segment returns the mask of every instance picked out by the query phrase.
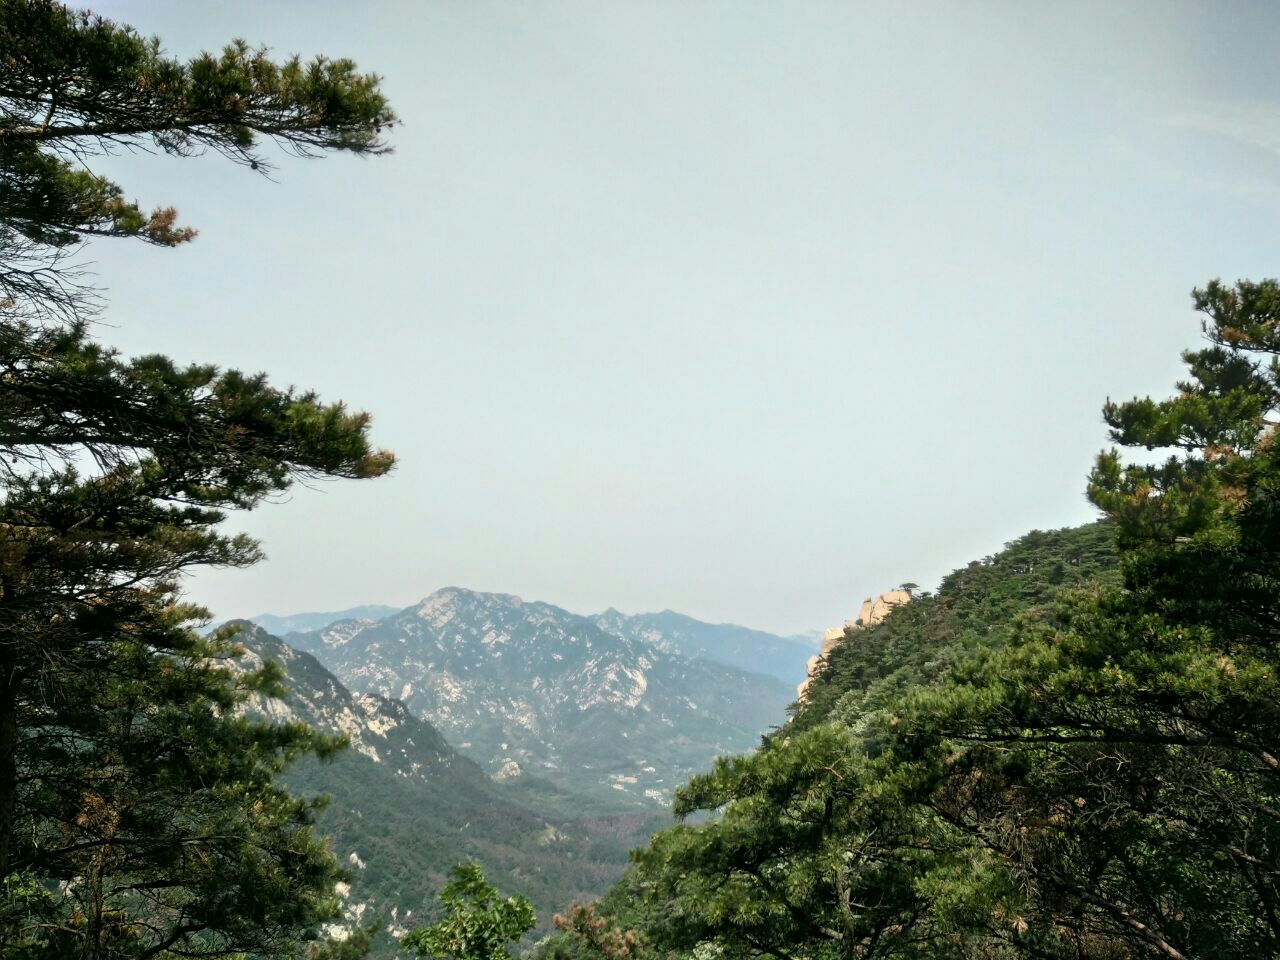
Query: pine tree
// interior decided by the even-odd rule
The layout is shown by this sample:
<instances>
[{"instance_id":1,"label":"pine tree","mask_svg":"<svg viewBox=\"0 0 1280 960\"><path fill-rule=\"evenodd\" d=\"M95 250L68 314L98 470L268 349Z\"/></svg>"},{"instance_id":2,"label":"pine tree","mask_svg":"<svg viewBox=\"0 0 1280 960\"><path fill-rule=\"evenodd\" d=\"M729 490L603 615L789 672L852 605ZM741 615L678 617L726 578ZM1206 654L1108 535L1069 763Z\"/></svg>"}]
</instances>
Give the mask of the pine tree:
<instances>
[{"instance_id":1,"label":"pine tree","mask_svg":"<svg viewBox=\"0 0 1280 960\"><path fill-rule=\"evenodd\" d=\"M400 942L423 957L431 957L437 960L512 960L508 946L533 928L536 920L533 906L527 898L519 894L504 898L488 880L478 862L466 862L453 867L453 877L440 892L440 899L446 915L435 924L410 932Z\"/></svg>"},{"instance_id":2,"label":"pine tree","mask_svg":"<svg viewBox=\"0 0 1280 960\"><path fill-rule=\"evenodd\" d=\"M1263 958L1280 952L1280 637L1280 467L1273 436L1280 409L1280 287L1274 280L1226 286L1216 281L1193 294L1210 345L1184 354L1190 374L1169 400L1138 398L1103 409L1114 440L1123 446L1171 452L1160 462L1125 463L1116 449L1101 454L1090 479L1090 497L1116 522L1122 553L1123 586L1070 594L1023 626L1011 646L969 666L948 685L920 696L905 711L901 756L924 756L940 745L953 760L939 775L930 803L939 814L1003 857L1028 891L1040 949L1066 955Z\"/></svg>"},{"instance_id":3,"label":"pine tree","mask_svg":"<svg viewBox=\"0 0 1280 960\"><path fill-rule=\"evenodd\" d=\"M1190 374L1170 399L1107 403L1103 413L1117 445L1166 454L1129 463L1117 449L1102 453L1090 478L1089 496L1107 515L1120 550L1120 577L1075 578L1081 557L1041 551L1044 535L1032 534L1017 546L1042 555L1013 569L990 561L953 574L935 597L920 599L833 655L795 719L754 756L726 762L679 793L678 812L707 811L711 821L664 832L639 857L640 881L662 919L643 931L647 940L685 950L707 942L729 953L789 957L1022 957L1103 960L1206 957L1263 960L1280 950L1280 466L1280 282L1210 284L1193 295L1210 344L1184 355ZM958 589L964 579L1000 574L979 596Z\"/></svg>"},{"instance_id":4,"label":"pine tree","mask_svg":"<svg viewBox=\"0 0 1280 960\"><path fill-rule=\"evenodd\" d=\"M90 291L79 285L68 253L86 236L134 237L167 247L193 239L194 229L179 225L175 209L159 205L147 212L117 184L92 172L83 161L125 149L151 149L186 157L212 150L260 172L270 166L260 147L264 137L299 155L312 156L336 150L369 155L387 151L384 132L396 122L373 74L361 74L350 60L321 57L274 62L267 51L236 39L219 54L204 53L185 63L164 55L159 41L91 13L73 10L51 0L0 0L0 269L0 294L32 310L68 317L84 306Z\"/></svg>"},{"instance_id":5,"label":"pine tree","mask_svg":"<svg viewBox=\"0 0 1280 960\"><path fill-rule=\"evenodd\" d=\"M334 916L337 864L310 828L315 808L278 788L273 776L300 753L327 753L339 745L300 726L269 726L240 717L237 707L251 691L279 692L279 668L238 669L233 636L199 636L190 627L209 615L182 600L181 576L201 565L245 566L260 557L254 541L218 529L227 510L251 508L303 478L376 477L391 469L393 457L368 442L369 417L303 392L273 388L265 377L199 365L181 367L161 356L125 359L88 336L98 297L74 271L73 251L84 236L116 236L173 246L195 236L169 207L147 213L83 164L93 155L143 145L186 157L210 149L259 170L263 137L305 155L334 151L382 153L382 133L394 120L374 78L345 60L284 61L236 40L220 54L178 63L130 28L44 0L0 0L0 604L0 946L6 956L107 958L283 956L320 921Z\"/></svg>"}]
</instances>

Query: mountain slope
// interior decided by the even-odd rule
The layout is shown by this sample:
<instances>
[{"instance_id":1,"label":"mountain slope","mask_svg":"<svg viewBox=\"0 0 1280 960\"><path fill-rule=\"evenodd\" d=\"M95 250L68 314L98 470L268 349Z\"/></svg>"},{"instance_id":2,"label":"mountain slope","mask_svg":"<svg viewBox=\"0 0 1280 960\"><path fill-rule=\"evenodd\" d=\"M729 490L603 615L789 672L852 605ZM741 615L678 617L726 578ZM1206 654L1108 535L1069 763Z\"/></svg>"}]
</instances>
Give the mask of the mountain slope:
<instances>
[{"instance_id":1,"label":"mountain slope","mask_svg":"<svg viewBox=\"0 0 1280 960\"><path fill-rule=\"evenodd\" d=\"M346 620L315 633L289 636L290 642L314 653L351 688L401 698L411 710L440 728L456 746L500 778L534 776L600 806L603 797L645 805L668 802L673 789L720 754L746 750L783 717L793 689L776 679L662 651L640 640L607 633L591 620L543 603L525 603L517 597L448 588L431 595L420 604L373 624Z\"/></svg>"},{"instance_id":2,"label":"mountain slope","mask_svg":"<svg viewBox=\"0 0 1280 960\"><path fill-rule=\"evenodd\" d=\"M942 582L936 594L919 597L868 628L851 631L824 658L782 736L837 718L851 722L906 690L934 683L970 652L980 648L996 649L1008 642L1018 615L1047 603L1060 589L1088 582L1111 583L1120 577L1114 526L1100 520L1084 526L1046 531L1033 531L1008 544L997 553L952 572Z\"/></svg>"},{"instance_id":3,"label":"mountain slope","mask_svg":"<svg viewBox=\"0 0 1280 960\"><path fill-rule=\"evenodd\" d=\"M783 637L733 624L710 624L670 610L628 616L614 609L609 609L593 618L597 626L614 635L644 642L660 650L689 658L700 658L748 672L759 673L774 677L793 687L806 677L806 662L813 655L815 644L800 639Z\"/></svg>"},{"instance_id":4,"label":"mountain slope","mask_svg":"<svg viewBox=\"0 0 1280 960\"><path fill-rule=\"evenodd\" d=\"M284 615L264 613L246 619L260 626L275 636L283 636L290 633L314 631L322 629L337 621L359 619L375 620L383 618L395 612L397 608L384 605L364 605L340 611L326 612L306 612Z\"/></svg>"},{"instance_id":5,"label":"mountain slope","mask_svg":"<svg viewBox=\"0 0 1280 960\"><path fill-rule=\"evenodd\" d=\"M904 876L913 910L928 902L917 855L950 846L889 827L884 844L877 836L880 825L930 820L930 814L906 816L893 811L925 776L904 771L900 781L857 782L824 759L819 735L824 727L867 738L856 748L876 756L875 727L864 727L869 714L900 708L912 694L949 680L954 670L979 651L1003 648L1014 638L1018 620L1053 600L1059 591L1119 582L1114 526L1101 521L1076 528L1032 532L947 576L936 591L895 607L880 621L850 630L828 651L789 724L770 736L764 748L732 762L691 790L693 812L708 819L694 828L680 827L660 839L598 904L596 916L609 928L633 929L668 956L687 955L678 940L686 930L715 929L694 954L764 954L758 941L736 952L738 930L758 931L758 918L779 918L777 935L762 940L780 956L820 956L839 953L826 932L859 913L850 911L832 879L844 872L832 866L832 850L845 862L858 850L858 865L847 872L865 893L860 901L872 904L892 887L894 875ZM952 956L949 946L974 942L954 936L898 941L885 935L885 956ZM533 960L591 960L593 953L562 932L527 954ZM707 903L724 911L717 915L670 895L675 888L704 892ZM1004 937L999 945L980 943L963 956L1006 957ZM796 930L810 926L818 935L798 949ZM768 877L769 883L731 885L725 882L740 877ZM889 912L891 933L910 911ZM733 891L733 907L718 893L721 887ZM827 900L809 897L814 889L831 892ZM845 740L835 756L855 754ZM840 805L850 794L858 799L842 810ZM876 812L869 822L858 807ZM908 865L896 875L895 864Z\"/></svg>"},{"instance_id":6,"label":"mountain slope","mask_svg":"<svg viewBox=\"0 0 1280 960\"><path fill-rule=\"evenodd\" d=\"M291 789L304 795L328 794L332 799L317 824L351 873L351 884L344 892L346 927L382 914L391 918L391 932L402 932L420 921L453 864L471 857L481 861L498 884L525 893L534 901L545 928L552 913L572 900L599 895L625 868L628 850L660 825L661 818L645 816L548 820L510 800L479 765L455 752L436 729L395 700L368 694L352 694L311 655L297 651L258 627L247 624L239 639L248 652L242 663L250 668L269 658L285 666L289 691L284 700L253 699L250 711L281 722L300 720L318 729L348 736L352 745L330 762L305 761L288 770L283 779Z\"/></svg>"}]
</instances>

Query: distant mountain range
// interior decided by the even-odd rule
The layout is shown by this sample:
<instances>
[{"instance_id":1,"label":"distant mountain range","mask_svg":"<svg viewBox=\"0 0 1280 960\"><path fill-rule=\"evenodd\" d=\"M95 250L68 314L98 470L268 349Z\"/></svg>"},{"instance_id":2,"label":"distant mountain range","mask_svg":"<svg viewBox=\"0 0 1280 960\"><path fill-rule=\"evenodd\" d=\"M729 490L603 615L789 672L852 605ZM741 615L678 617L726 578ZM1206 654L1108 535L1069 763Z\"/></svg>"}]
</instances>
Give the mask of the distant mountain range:
<instances>
[{"instance_id":1,"label":"distant mountain range","mask_svg":"<svg viewBox=\"0 0 1280 960\"><path fill-rule=\"evenodd\" d=\"M312 656L292 648L261 628L248 623L238 639L248 652L242 663L250 668L269 658L285 666L289 691L283 700L254 699L249 712L282 722L300 720L320 730L349 736L351 747L329 762L306 761L290 769L283 778L293 791L308 795L327 794L332 798L319 823L352 877L342 889L345 913L341 927L350 928L381 914L390 917L390 933L398 936L421 921L452 864L473 857L484 863L494 881L532 897L545 929L554 910L601 893L625 869L628 851L669 820L660 813L602 816L546 817L528 808L494 782L479 765L455 752L431 724L418 718L400 701L369 694L353 694ZM391 941L384 939L378 955L389 955Z\"/></svg>"},{"instance_id":2,"label":"distant mountain range","mask_svg":"<svg viewBox=\"0 0 1280 960\"><path fill-rule=\"evenodd\" d=\"M281 637L290 633L314 631L319 630L337 621L353 619L380 619L396 612L398 608L384 605L366 605L333 612L309 612L286 615L277 615L266 613L247 618L251 622L265 629L270 634Z\"/></svg>"},{"instance_id":3,"label":"distant mountain range","mask_svg":"<svg viewBox=\"0 0 1280 960\"><path fill-rule=\"evenodd\" d=\"M286 772L285 781L296 792L333 798L318 822L352 876L343 894L346 930L377 915L391 918L374 956L388 957L395 953L391 939L422 921L453 863L478 858L498 885L532 897L545 930L553 913L572 901L597 897L622 874L631 850L671 820L665 809L675 788L720 756L752 749L762 733L784 722L796 675L801 675L815 644L731 625L710 625L671 611L630 616L611 610L590 618L516 597L449 588L405 610L373 605L342 611L257 616L241 633L249 666L268 658L281 662L288 674L288 696L280 701L256 699L249 709L269 718L300 721L348 737L352 746L330 762L305 761Z\"/></svg>"},{"instance_id":4,"label":"distant mountain range","mask_svg":"<svg viewBox=\"0 0 1280 960\"><path fill-rule=\"evenodd\" d=\"M793 687L805 678L807 661L821 640L820 633L816 639L805 636L784 637L732 624L709 624L670 610L659 613L628 615L611 608L593 618L596 624L608 633L650 644L660 650L690 658L704 659L746 671L772 676Z\"/></svg>"},{"instance_id":5,"label":"distant mountain range","mask_svg":"<svg viewBox=\"0 0 1280 960\"><path fill-rule=\"evenodd\" d=\"M433 724L459 750L507 785L509 795L552 806L570 797L577 808L608 811L624 800L636 809L670 802L674 788L722 755L752 749L762 733L784 721L795 680L746 671L702 655L775 667L801 677L811 648L794 641L737 627L709 625L671 613L628 618L612 611L590 619L544 603L526 603L514 596L450 588L434 593L418 605L379 619L341 619L318 631L290 633L287 643L313 654L351 690L399 699L418 717Z\"/></svg>"},{"instance_id":6,"label":"distant mountain range","mask_svg":"<svg viewBox=\"0 0 1280 960\"><path fill-rule=\"evenodd\" d=\"M611 608L591 618L607 632L652 644L665 652L676 653L686 657L706 659L743 670L774 676L790 685L805 679L807 661L822 644L824 631L818 630L784 636L732 624L711 624L674 611L628 615ZM283 637L291 633L316 632L342 620L380 620L400 611L397 607L375 604L328 612L308 612L280 615L265 613L246 618L276 636Z\"/></svg>"}]
</instances>

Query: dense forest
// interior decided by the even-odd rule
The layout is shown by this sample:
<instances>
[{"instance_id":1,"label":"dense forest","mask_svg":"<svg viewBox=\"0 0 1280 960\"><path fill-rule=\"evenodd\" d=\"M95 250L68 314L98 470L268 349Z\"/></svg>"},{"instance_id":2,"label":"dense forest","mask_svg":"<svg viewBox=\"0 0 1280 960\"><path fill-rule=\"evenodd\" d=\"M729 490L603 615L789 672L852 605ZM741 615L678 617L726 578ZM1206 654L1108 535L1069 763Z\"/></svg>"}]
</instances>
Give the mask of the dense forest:
<instances>
[{"instance_id":1,"label":"dense forest","mask_svg":"<svg viewBox=\"0 0 1280 960\"><path fill-rule=\"evenodd\" d=\"M635 851L626 876L599 902L565 904L554 935L526 948L539 960L699 957L1121 960L1280 957L1280 392L1280 282L1209 282L1191 296L1206 342L1182 355L1188 372L1168 398L1105 402L1111 448L1096 457L1085 491L1102 518L1086 527L1028 534L866 627L848 630L782 723L749 755L725 757L677 791L675 824ZM103 297L75 255L90 236L176 246L196 239L169 206L146 211L90 168L94 157L137 148L184 158L214 151L254 174L268 167L260 145L272 141L299 155L385 153L396 118L373 76L344 59L278 60L244 43L181 62L132 29L43 0L0 0L0 862L0 953L6 960L357 957L379 947L371 929L326 942L347 874L317 827L324 801L292 795L283 772L314 786L344 741L245 707L286 693L279 660L239 670L238 626L202 633L210 615L184 598L183 575L206 565L248 566L261 556L256 542L222 528L227 514L271 501L300 479L373 479L391 470L395 456L372 445L369 416L255 374L117 353L96 338ZM456 868L433 922L402 937L405 950L465 960L506 957L536 921L520 891L498 892L473 862Z\"/></svg>"},{"instance_id":2,"label":"dense forest","mask_svg":"<svg viewBox=\"0 0 1280 960\"><path fill-rule=\"evenodd\" d=\"M1183 354L1189 374L1170 399L1105 404L1111 439L1121 447L1172 451L1160 462L1103 451L1089 477L1088 494L1107 519L1079 529L1032 533L945 578L937 592L894 610L878 625L852 631L826 659L789 722L752 755L725 759L679 791L677 814L704 818L657 834L609 897L566 918L566 932L538 948L546 956L583 956L606 933L632 932L635 948L663 955L715 951L746 956L878 958L1109 958L1274 957L1280 949L1280 843L1276 633L1280 606L1276 425L1280 363L1280 284L1215 281L1193 294L1209 345Z\"/></svg>"}]
</instances>

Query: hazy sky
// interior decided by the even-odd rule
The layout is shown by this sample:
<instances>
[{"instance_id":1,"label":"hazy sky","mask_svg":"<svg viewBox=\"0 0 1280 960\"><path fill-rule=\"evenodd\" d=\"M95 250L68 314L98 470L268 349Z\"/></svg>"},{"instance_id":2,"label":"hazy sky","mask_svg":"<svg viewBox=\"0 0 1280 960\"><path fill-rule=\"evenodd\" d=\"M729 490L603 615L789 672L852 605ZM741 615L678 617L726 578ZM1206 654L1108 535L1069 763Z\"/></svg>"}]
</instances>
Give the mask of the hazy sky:
<instances>
[{"instance_id":1,"label":"hazy sky","mask_svg":"<svg viewBox=\"0 0 1280 960\"><path fill-rule=\"evenodd\" d=\"M1200 334L1187 293L1205 279L1274 276L1280 268L1280 63L1274 55L1280 8L1268 3L606 3L109 2L98 7L185 55L239 36L287 52L343 54L380 73L402 121L389 158L300 161L281 156L272 181L218 159L121 158L107 166L144 205L175 203L201 236L178 252L101 241L88 251L112 297L103 338L125 349L257 370L374 412L376 439L402 458L388 479L319 485L235 521L264 540L270 560L251 570L200 575L192 593L224 616L414 601L445 584L516 593L581 611L665 609L783 631L832 625L855 613L862 598L908 579L925 585L1024 532L1090 520L1083 480L1105 437L1098 410L1105 397L1168 392L1178 371L1177 353Z\"/></svg>"}]
</instances>

